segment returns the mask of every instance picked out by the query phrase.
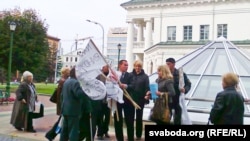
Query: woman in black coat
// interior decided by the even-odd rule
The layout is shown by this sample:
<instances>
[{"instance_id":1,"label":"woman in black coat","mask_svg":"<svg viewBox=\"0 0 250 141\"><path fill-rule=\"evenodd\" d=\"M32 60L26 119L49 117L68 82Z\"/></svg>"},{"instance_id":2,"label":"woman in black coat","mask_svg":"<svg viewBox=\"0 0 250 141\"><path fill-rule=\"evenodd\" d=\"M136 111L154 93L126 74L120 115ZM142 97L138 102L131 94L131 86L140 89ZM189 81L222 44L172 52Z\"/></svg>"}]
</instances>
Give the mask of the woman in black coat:
<instances>
[{"instance_id":1,"label":"woman in black coat","mask_svg":"<svg viewBox=\"0 0 250 141\"><path fill-rule=\"evenodd\" d=\"M236 86L238 85L239 81L238 77L236 74L232 73L227 73L222 76L222 86L224 90L223 91L218 93L215 100L214 105L211 110L210 115L210 120L214 125L229 124L243 125L244 109L244 99L242 95L236 90Z\"/></svg>"},{"instance_id":2,"label":"woman in black coat","mask_svg":"<svg viewBox=\"0 0 250 141\"><path fill-rule=\"evenodd\" d=\"M142 62L137 60L137 61L134 62L134 68L132 74L133 78L132 80L132 84L134 88L133 94L132 97L135 102L139 105L141 109L136 109L136 135L137 139L140 139L142 135L143 124L142 123L143 112L145 101L144 97L145 97L147 91L149 91L149 78L147 74L146 75L144 71L142 68Z\"/></svg>"}]
</instances>

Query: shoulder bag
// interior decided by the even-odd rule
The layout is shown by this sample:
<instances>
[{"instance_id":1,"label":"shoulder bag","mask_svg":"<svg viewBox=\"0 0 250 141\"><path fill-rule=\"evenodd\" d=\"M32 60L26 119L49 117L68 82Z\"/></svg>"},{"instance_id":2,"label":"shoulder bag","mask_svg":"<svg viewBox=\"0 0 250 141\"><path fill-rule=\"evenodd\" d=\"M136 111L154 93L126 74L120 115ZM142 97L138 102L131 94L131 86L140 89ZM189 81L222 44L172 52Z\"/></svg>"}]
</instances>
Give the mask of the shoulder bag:
<instances>
[{"instance_id":1,"label":"shoulder bag","mask_svg":"<svg viewBox=\"0 0 250 141\"><path fill-rule=\"evenodd\" d=\"M50 98L50 101L54 103L57 103L57 88L56 88Z\"/></svg>"},{"instance_id":2,"label":"shoulder bag","mask_svg":"<svg viewBox=\"0 0 250 141\"><path fill-rule=\"evenodd\" d=\"M158 97L155 101L155 103L152 109L151 110L149 119L155 122L159 122L170 123L171 117L171 116L168 104L168 93L164 93L162 96Z\"/></svg>"}]
</instances>

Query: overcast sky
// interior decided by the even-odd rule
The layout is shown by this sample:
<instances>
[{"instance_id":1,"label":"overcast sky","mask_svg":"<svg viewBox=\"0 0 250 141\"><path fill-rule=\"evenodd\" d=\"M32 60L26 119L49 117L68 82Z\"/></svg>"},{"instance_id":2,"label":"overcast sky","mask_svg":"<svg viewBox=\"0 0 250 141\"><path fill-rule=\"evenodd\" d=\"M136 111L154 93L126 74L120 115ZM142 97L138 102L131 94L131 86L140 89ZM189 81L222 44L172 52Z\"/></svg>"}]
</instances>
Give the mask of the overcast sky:
<instances>
[{"instance_id":1,"label":"overcast sky","mask_svg":"<svg viewBox=\"0 0 250 141\"><path fill-rule=\"evenodd\" d=\"M122 3L129 1L130 0L1 0L0 11L11 9L18 7L22 10L27 9L35 9L39 14L42 19L46 19L46 22L49 26L48 33L49 35L57 37L61 39L61 44L64 49L64 54L70 51L75 39L77 38L83 38L93 36L93 40L100 49L102 45L102 31L101 27L92 23L86 22L86 18L87 19L98 22L103 25L105 33L105 48L106 46L106 36L108 31L110 27L127 27L126 19L126 15L127 11L119 5Z\"/></svg>"}]
</instances>

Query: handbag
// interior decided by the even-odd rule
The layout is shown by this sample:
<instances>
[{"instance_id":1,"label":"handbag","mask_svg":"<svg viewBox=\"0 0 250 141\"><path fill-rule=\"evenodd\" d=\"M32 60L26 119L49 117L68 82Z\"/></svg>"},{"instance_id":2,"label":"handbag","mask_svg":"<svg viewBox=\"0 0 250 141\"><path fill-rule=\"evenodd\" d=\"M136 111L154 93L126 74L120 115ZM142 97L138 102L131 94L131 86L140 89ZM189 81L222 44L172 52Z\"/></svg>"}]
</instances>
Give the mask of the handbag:
<instances>
[{"instance_id":1,"label":"handbag","mask_svg":"<svg viewBox=\"0 0 250 141\"><path fill-rule=\"evenodd\" d=\"M57 121L53 126L45 135L45 137L49 140L54 140L55 138L59 133L56 132L56 130L58 127L58 125L61 120L61 117L63 116L60 115Z\"/></svg>"},{"instance_id":2,"label":"handbag","mask_svg":"<svg viewBox=\"0 0 250 141\"><path fill-rule=\"evenodd\" d=\"M170 123L171 117L171 116L168 104L168 94L166 93L156 99L155 103L152 109L151 110L149 119L155 122L159 122Z\"/></svg>"},{"instance_id":3,"label":"handbag","mask_svg":"<svg viewBox=\"0 0 250 141\"><path fill-rule=\"evenodd\" d=\"M44 115L44 105L40 102L36 102L35 105L36 105L35 110L32 115L32 116L34 119L43 117Z\"/></svg>"},{"instance_id":4,"label":"handbag","mask_svg":"<svg viewBox=\"0 0 250 141\"><path fill-rule=\"evenodd\" d=\"M57 88L56 88L50 98L50 101L54 103L57 103Z\"/></svg>"}]
</instances>

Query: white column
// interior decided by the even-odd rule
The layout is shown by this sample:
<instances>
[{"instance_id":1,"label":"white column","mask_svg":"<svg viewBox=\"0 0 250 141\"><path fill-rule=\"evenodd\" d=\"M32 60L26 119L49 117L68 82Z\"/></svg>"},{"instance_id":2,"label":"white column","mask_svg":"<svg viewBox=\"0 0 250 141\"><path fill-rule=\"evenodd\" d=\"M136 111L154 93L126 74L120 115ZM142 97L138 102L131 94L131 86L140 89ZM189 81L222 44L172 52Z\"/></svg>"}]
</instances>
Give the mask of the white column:
<instances>
[{"instance_id":1,"label":"white column","mask_svg":"<svg viewBox=\"0 0 250 141\"><path fill-rule=\"evenodd\" d=\"M139 53L141 54L137 53L136 56L136 60L144 61L143 60L143 54Z\"/></svg>"},{"instance_id":2,"label":"white column","mask_svg":"<svg viewBox=\"0 0 250 141\"><path fill-rule=\"evenodd\" d=\"M126 59L128 62L129 67L128 68L128 72L131 72L133 68L133 64L134 60L133 55L134 57L133 52L134 36L134 24L132 20L126 22L128 22L128 27L127 40L126 55Z\"/></svg>"},{"instance_id":3,"label":"white column","mask_svg":"<svg viewBox=\"0 0 250 141\"><path fill-rule=\"evenodd\" d=\"M151 45L152 41L152 19L151 18L149 19L145 19L146 25L146 31L145 40L145 44L144 49L146 49L150 47L151 47L152 43Z\"/></svg>"},{"instance_id":4,"label":"white column","mask_svg":"<svg viewBox=\"0 0 250 141\"><path fill-rule=\"evenodd\" d=\"M143 41L143 27L142 22L138 22L137 24L138 28L137 38L137 42L139 42Z\"/></svg>"}]
</instances>

